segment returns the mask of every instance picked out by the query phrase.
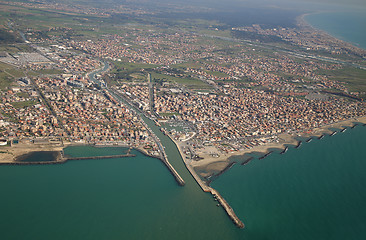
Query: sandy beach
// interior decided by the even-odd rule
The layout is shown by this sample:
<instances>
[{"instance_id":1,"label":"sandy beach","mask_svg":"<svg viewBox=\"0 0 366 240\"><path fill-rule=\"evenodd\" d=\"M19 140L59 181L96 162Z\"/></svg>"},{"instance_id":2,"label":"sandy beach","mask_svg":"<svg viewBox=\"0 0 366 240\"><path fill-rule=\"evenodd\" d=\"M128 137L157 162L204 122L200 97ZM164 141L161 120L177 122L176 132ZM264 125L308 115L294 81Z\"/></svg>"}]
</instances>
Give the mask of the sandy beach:
<instances>
[{"instance_id":1,"label":"sandy beach","mask_svg":"<svg viewBox=\"0 0 366 240\"><path fill-rule=\"evenodd\" d=\"M58 143L42 144L38 144L32 143L28 141L22 141L17 144L13 144L12 146L6 146L0 147L0 163L11 163L16 162L17 158L21 157L20 156L34 152L46 152L50 151L61 152L64 148L68 146L73 145L72 143Z\"/></svg>"},{"instance_id":2,"label":"sandy beach","mask_svg":"<svg viewBox=\"0 0 366 240\"><path fill-rule=\"evenodd\" d=\"M352 127L357 123L362 124L366 124L366 116L355 118L346 120L316 128L311 131L302 133L294 134L283 133L278 135L279 142L273 142L261 145L255 146L249 149L234 151L230 153L223 153L219 152L216 148L212 146L203 148L196 152L199 157L204 158L198 161L192 161L190 160L188 164L192 167L199 173L201 177L206 177L210 175L214 172L219 172L225 169L230 163L230 158L237 156L243 156L243 155L255 152L266 154L272 149L285 149L286 146L291 145L295 146L299 143L299 138L303 139L308 139L312 137L319 137L324 134L330 135L335 131L331 129L337 129L341 130L346 127ZM212 155L212 153L218 153L214 158ZM184 158L184 155L181 156Z\"/></svg>"}]
</instances>

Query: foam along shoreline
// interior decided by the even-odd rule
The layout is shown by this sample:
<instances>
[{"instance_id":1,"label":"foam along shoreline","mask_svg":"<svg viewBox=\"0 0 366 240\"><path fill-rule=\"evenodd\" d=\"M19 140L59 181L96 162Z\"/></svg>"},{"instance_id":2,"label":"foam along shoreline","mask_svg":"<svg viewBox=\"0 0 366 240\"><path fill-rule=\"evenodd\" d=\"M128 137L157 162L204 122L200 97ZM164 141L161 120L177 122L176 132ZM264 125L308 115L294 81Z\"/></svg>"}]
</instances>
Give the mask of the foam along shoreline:
<instances>
[{"instance_id":1,"label":"foam along shoreline","mask_svg":"<svg viewBox=\"0 0 366 240\"><path fill-rule=\"evenodd\" d=\"M243 156L254 153L260 153L264 155L268 154L273 149L279 149L283 151L280 153L285 153L290 145L291 146L295 147L299 145L299 138L303 141L310 142L314 138L322 139L325 134L330 135L334 135L334 129L339 129L338 131L343 132L348 128L353 128L357 125L366 125L366 116L354 118L322 126L314 129L310 132L295 134L282 134L278 135L280 142L276 143L269 143L261 145L255 146L249 149L241 150L232 153L222 154L218 157L213 157L209 154L206 154L202 152L197 154L204 159L197 161L192 161L190 164L194 169L200 172L206 172L204 173L200 173L200 177L206 177L210 176L212 172L219 172L223 170L231 161L229 160L235 157ZM249 158L240 163L242 165L246 164L254 158Z\"/></svg>"}]
</instances>

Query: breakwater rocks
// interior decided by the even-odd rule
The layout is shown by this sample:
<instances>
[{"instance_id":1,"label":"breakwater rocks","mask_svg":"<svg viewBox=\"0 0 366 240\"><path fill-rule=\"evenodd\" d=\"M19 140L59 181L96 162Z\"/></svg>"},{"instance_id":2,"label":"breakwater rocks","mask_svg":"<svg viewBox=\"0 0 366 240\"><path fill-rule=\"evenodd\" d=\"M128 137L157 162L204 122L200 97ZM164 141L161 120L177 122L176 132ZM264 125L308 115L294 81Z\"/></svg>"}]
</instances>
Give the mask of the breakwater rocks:
<instances>
[{"instance_id":1,"label":"breakwater rocks","mask_svg":"<svg viewBox=\"0 0 366 240\"><path fill-rule=\"evenodd\" d=\"M287 145L285 148L280 154L285 154L287 152L289 147Z\"/></svg>"},{"instance_id":2,"label":"breakwater rocks","mask_svg":"<svg viewBox=\"0 0 366 240\"><path fill-rule=\"evenodd\" d=\"M244 228L245 226L244 224L235 213L233 209L231 207L226 201L219 193L218 191L209 186L205 184L193 169L190 165L186 164L186 166L189 171L195 180L204 192L208 192L212 194L215 199L217 199L220 204L224 209L235 225L240 228Z\"/></svg>"},{"instance_id":3,"label":"breakwater rocks","mask_svg":"<svg viewBox=\"0 0 366 240\"><path fill-rule=\"evenodd\" d=\"M253 160L253 157L249 157L249 158L245 160L245 161L240 164L243 165L244 165L248 163L252 160Z\"/></svg>"},{"instance_id":4,"label":"breakwater rocks","mask_svg":"<svg viewBox=\"0 0 366 240\"><path fill-rule=\"evenodd\" d=\"M174 177L177 182L180 186L184 186L185 185L185 181L183 179L174 168L167 159L167 158L163 157L165 158L161 158L162 161L167 167Z\"/></svg>"},{"instance_id":5,"label":"breakwater rocks","mask_svg":"<svg viewBox=\"0 0 366 240\"><path fill-rule=\"evenodd\" d=\"M273 153L273 151L269 151L269 152L259 158L259 160L261 160L265 158L271 154Z\"/></svg>"},{"instance_id":6,"label":"breakwater rocks","mask_svg":"<svg viewBox=\"0 0 366 240\"><path fill-rule=\"evenodd\" d=\"M204 183L202 179L201 179L193 168L184 160L184 156L180 146L170 135L168 135L177 147L180 154L187 169L198 184L203 191L205 192L209 192L215 197L216 197L222 207L223 207L227 214L238 228L244 228L244 224L243 223L237 216L234 211L221 195L216 190ZM233 162L230 167L231 168L235 163Z\"/></svg>"},{"instance_id":7,"label":"breakwater rocks","mask_svg":"<svg viewBox=\"0 0 366 240\"><path fill-rule=\"evenodd\" d=\"M295 148L299 148L302 144L302 141L299 141L297 145L296 147L295 145Z\"/></svg>"},{"instance_id":8,"label":"breakwater rocks","mask_svg":"<svg viewBox=\"0 0 366 240\"><path fill-rule=\"evenodd\" d=\"M237 163L235 162L230 163L228 166L227 166L221 171L217 174L216 175L215 177L219 177L220 176L227 171L232 168L233 165Z\"/></svg>"},{"instance_id":9,"label":"breakwater rocks","mask_svg":"<svg viewBox=\"0 0 366 240\"><path fill-rule=\"evenodd\" d=\"M335 131L329 136L333 136L338 133L336 132L338 131Z\"/></svg>"},{"instance_id":10,"label":"breakwater rocks","mask_svg":"<svg viewBox=\"0 0 366 240\"><path fill-rule=\"evenodd\" d=\"M13 162L1 163L0 164L1 165L45 165L62 164L67 162L68 161L83 160L102 159L122 158L125 157L134 157L137 155L133 154L111 155L105 156L100 156L82 157L68 158L62 157L64 153L60 152L55 160L47 161L27 161L23 160L21 161L17 160ZM23 158L25 157L20 156Z\"/></svg>"}]
</instances>

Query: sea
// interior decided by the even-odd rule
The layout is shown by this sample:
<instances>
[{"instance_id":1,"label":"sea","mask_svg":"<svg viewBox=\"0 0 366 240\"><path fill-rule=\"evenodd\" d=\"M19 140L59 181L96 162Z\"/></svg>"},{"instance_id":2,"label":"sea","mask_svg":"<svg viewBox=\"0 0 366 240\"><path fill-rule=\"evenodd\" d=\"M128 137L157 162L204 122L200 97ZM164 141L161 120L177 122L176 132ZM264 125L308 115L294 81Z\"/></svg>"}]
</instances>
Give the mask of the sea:
<instances>
[{"instance_id":1,"label":"sea","mask_svg":"<svg viewBox=\"0 0 366 240\"><path fill-rule=\"evenodd\" d=\"M210 194L202 192L185 167L175 146L166 136L158 133L165 147L170 161L187 183L184 187L179 186L164 164L160 160L146 156L137 151L133 151L136 157L96 160L70 161L64 164L50 165L0 166L0 184L1 188L0 207L0 239L136 239L249 239L366 239L366 173L366 136L366 126L357 126L332 136L326 136L320 140L315 138L309 143L304 142L299 148L290 147L285 154L274 153L263 159L256 158L245 165L237 164L218 178L212 184L231 205L239 217L246 225L245 229L238 229ZM72 156L93 156L126 153L126 148L97 148L90 146L74 146L65 149L65 154Z\"/></svg>"},{"instance_id":2,"label":"sea","mask_svg":"<svg viewBox=\"0 0 366 240\"><path fill-rule=\"evenodd\" d=\"M161 133L157 126L145 119L160 139L165 147L169 160L186 182L184 187L179 186L164 164L160 160L146 156L137 151L133 151L136 157L109 159L70 161L64 164L48 165L0 166L0 238L6 240L50 240L71 240L88 239L92 240L143 239L189 239L198 240L202 239L289 240L345 239L360 240L366 239L366 126L360 126L320 139L315 138L309 143L305 142L298 148L290 147L284 155L276 151L264 159L255 158L246 165L236 164L213 182L211 186L218 190L231 206L245 225L245 229L238 229L231 221L225 212L209 194L202 191L185 167L182 159L172 141ZM90 146L75 146L64 149L65 154L75 157L120 154L126 153L126 148L97 148ZM310 21L319 15L309 15L306 20ZM340 34L340 38L346 39L348 34ZM346 41L358 42L356 37ZM243 158L232 159L241 163ZM336 36L330 29L324 30Z\"/></svg>"},{"instance_id":3,"label":"sea","mask_svg":"<svg viewBox=\"0 0 366 240\"><path fill-rule=\"evenodd\" d=\"M315 14L310 14L305 17L305 20L314 27L318 29L322 30L337 38L353 44L354 45L361 48L366 49L366 11L342 11L340 12L323 12Z\"/></svg>"}]
</instances>

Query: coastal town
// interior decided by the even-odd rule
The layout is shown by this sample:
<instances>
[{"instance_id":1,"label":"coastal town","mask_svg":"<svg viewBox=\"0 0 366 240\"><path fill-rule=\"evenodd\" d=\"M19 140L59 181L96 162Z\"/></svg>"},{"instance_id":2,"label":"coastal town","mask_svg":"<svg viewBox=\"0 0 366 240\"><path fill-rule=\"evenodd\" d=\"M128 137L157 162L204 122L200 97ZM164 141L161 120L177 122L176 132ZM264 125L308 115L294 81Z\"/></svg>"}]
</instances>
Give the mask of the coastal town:
<instances>
[{"instance_id":1,"label":"coastal town","mask_svg":"<svg viewBox=\"0 0 366 240\"><path fill-rule=\"evenodd\" d=\"M1 91L1 118L2 136L10 142L34 142L40 139L67 144L87 144L128 146L142 149L151 155L159 155L158 147L143 121L134 111L114 96L116 92L126 101L162 126L161 130L170 135L174 141L184 140L187 155L182 157L198 163L206 151L213 159L260 145L279 141L279 135L310 133L314 129L331 124L364 116L366 110L361 91L351 91L347 84L332 79L321 72L330 72L345 68L339 63L332 63L296 57L278 52L269 53L265 48L235 41L210 38L191 32L162 30L153 26L149 31L126 25L121 34L107 34L96 38L67 40L62 34L46 38L29 27L24 34L36 52L1 53L0 61L24 71L24 76L17 79L17 83ZM236 31L247 31L265 35L273 35L278 32L289 41L295 42L295 33L286 33L285 29L266 31L257 25L252 27L232 29ZM99 69L109 63L113 68L97 75L98 83L90 79L91 72ZM59 31L73 32L72 27L62 28L49 28L48 34ZM330 43L323 38L316 35L311 37L314 44L320 45L320 41ZM152 86L147 81L147 73L153 76ZM183 131L168 126L183 125ZM330 39L340 45L342 41ZM360 48L356 54L364 54ZM302 40L310 37L297 36ZM10 21L9 26L17 25ZM43 73L38 75L33 72Z\"/></svg>"},{"instance_id":2,"label":"coastal town","mask_svg":"<svg viewBox=\"0 0 366 240\"><path fill-rule=\"evenodd\" d=\"M144 154L161 160L180 186L185 186L185 181L170 162L165 148L158 135L166 135L176 146L184 165L203 191L211 194L219 207L221 206L237 227L244 228L244 224L219 192L210 186L212 181L237 163L244 165L254 158L264 159L275 151L284 155L290 147L299 148L304 140L310 142L314 138L322 139L326 133L332 136L350 127L366 124L366 88L364 84L366 51L313 28L304 21L304 14L296 18L296 28L282 27L269 28L260 24L252 24L241 27L228 27L224 30L213 27L217 22L203 21L195 28L182 24L177 26L171 25L154 16L160 13L121 5L114 8L84 7L78 4L70 5L65 3L54 5L44 1L24 2L1 2L14 16L3 13L0 32L9 42L0 47L0 165L43 164L64 163L69 160L79 160L90 159L86 156L73 158L64 154L64 149L71 146L115 147L126 151L114 156L96 156L96 158L132 157L131 151L135 149ZM28 17L36 23L44 12L48 14L59 13L69 21L45 23L43 19L32 27L24 20ZM39 152L52 153L53 160L31 162L26 160L30 155ZM29 15L19 21L15 16L18 10L24 8L30 11ZM241 156L240 160L233 160L233 156Z\"/></svg>"}]
</instances>

